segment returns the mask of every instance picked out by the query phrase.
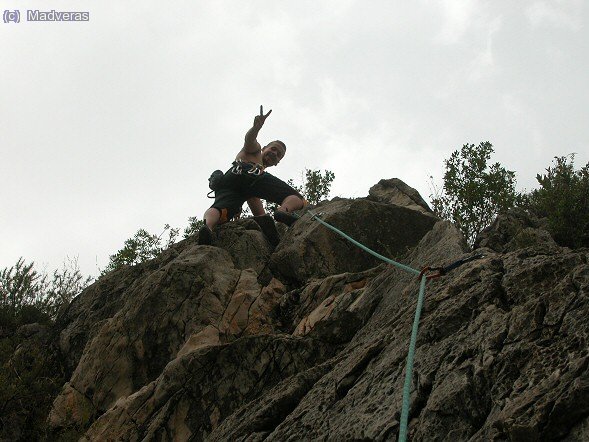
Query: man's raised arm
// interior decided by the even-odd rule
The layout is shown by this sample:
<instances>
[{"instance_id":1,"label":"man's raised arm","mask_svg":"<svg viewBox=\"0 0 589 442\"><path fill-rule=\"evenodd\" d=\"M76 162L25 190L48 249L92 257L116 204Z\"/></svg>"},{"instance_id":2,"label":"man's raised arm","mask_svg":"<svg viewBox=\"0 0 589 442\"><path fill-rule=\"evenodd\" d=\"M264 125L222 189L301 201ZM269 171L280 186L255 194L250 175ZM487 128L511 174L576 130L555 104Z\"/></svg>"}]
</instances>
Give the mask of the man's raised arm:
<instances>
[{"instance_id":1,"label":"man's raised arm","mask_svg":"<svg viewBox=\"0 0 589 442\"><path fill-rule=\"evenodd\" d=\"M243 150L248 153L257 153L261 150L261 146L257 140L257 136L265 121L272 111L271 109L267 114L264 115L263 110L263 106L260 106L260 115L255 115L253 126L248 131L245 136L245 141L244 145Z\"/></svg>"}]
</instances>

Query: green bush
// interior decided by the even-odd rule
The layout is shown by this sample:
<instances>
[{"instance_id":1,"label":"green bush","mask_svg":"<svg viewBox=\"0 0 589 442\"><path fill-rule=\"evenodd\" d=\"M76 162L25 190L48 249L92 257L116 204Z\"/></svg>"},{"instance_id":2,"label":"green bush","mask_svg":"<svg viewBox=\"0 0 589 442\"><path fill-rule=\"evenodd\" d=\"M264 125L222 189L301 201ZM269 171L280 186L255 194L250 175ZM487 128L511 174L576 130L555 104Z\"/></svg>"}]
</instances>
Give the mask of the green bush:
<instances>
[{"instance_id":1,"label":"green bush","mask_svg":"<svg viewBox=\"0 0 589 442\"><path fill-rule=\"evenodd\" d=\"M440 217L451 221L461 230L470 245L474 244L477 235L494 220L497 214L514 206L518 197L515 187L515 173L506 169L498 163L488 164L489 159L494 151L491 142L481 142L477 147L473 144L464 144L462 148L453 152L449 159L445 160L446 171L444 175L443 189L439 192L434 186L434 194L430 195L433 211Z\"/></svg>"},{"instance_id":2,"label":"green bush","mask_svg":"<svg viewBox=\"0 0 589 442\"><path fill-rule=\"evenodd\" d=\"M0 338L0 440L46 440L50 439L47 433L46 419L53 401L65 381L62 368L59 363L56 351L48 348L40 342L24 342L14 335L9 337ZM21 349L20 353L15 353L17 346L26 344L25 352Z\"/></svg>"},{"instance_id":3,"label":"green bush","mask_svg":"<svg viewBox=\"0 0 589 442\"><path fill-rule=\"evenodd\" d=\"M539 216L547 219L549 229L556 242L561 245L573 248L580 247L589 247L589 162L579 170L574 170L574 155L555 157L552 166L546 169L546 174L538 174L536 178L541 187L532 191L527 198L527 209Z\"/></svg>"},{"instance_id":4,"label":"green bush","mask_svg":"<svg viewBox=\"0 0 589 442\"><path fill-rule=\"evenodd\" d=\"M302 193L305 198L310 204L315 205L329 196L331 185L335 178L335 174L329 170L325 170L322 174L320 170L313 170L305 169L305 184Z\"/></svg>"},{"instance_id":5,"label":"green bush","mask_svg":"<svg viewBox=\"0 0 589 442\"><path fill-rule=\"evenodd\" d=\"M183 234L183 238L185 239L192 235L196 234L204 224L204 221L196 217L189 217L188 222L189 222L188 226L184 229Z\"/></svg>"},{"instance_id":6,"label":"green bush","mask_svg":"<svg viewBox=\"0 0 589 442\"><path fill-rule=\"evenodd\" d=\"M38 336L26 337L16 332L19 326L32 323L51 325L59 310L69 304L72 298L84 289L90 282L92 278L83 278L74 259L64 263L63 268L50 274L35 269L33 262L28 263L20 257L14 266L0 270L0 440L48 440L45 421L53 400L65 381L58 350L50 347L54 338L50 327L40 328Z\"/></svg>"},{"instance_id":7,"label":"green bush","mask_svg":"<svg viewBox=\"0 0 589 442\"><path fill-rule=\"evenodd\" d=\"M170 227L167 223L160 235L151 234L143 229L139 229L133 237L126 240L123 247L114 254L109 257L109 262L106 268L101 271L101 276L125 265L135 265L156 257L175 242L175 240L179 233L179 229ZM167 237L163 236L167 233Z\"/></svg>"},{"instance_id":8,"label":"green bush","mask_svg":"<svg viewBox=\"0 0 589 442\"><path fill-rule=\"evenodd\" d=\"M0 270L0 329L12 331L21 325L33 322L37 322L47 324L56 317L59 310L66 305L91 282L92 278L85 278L81 275L76 261L72 260L64 263L62 268L54 271L51 275L35 270L33 262L27 263L21 256L14 265Z\"/></svg>"}]
</instances>

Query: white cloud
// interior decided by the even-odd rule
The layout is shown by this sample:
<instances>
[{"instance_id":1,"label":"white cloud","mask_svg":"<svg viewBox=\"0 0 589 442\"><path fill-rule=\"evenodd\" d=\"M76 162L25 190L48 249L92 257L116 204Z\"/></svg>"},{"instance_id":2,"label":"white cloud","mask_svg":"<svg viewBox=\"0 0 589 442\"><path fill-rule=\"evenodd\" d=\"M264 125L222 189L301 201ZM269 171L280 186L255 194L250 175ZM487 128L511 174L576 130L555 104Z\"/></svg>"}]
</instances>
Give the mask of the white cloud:
<instances>
[{"instance_id":1,"label":"white cloud","mask_svg":"<svg viewBox=\"0 0 589 442\"><path fill-rule=\"evenodd\" d=\"M296 178L305 167L335 171L334 191L341 196L362 196L381 178L401 177L428 197L427 178L431 173L440 180L444 157L464 143L491 140L504 165L531 179L558 154L584 150L589 142L589 98L586 14L581 2L437 1L358 1L242 2L226 1L159 4L151 0L91 4L91 21L85 24L1 25L0 51L4 61L0 81L4 86L0 109L3 160L0 164L0 245L0 267L12 264L19 255L58 266L66 255L77 256L84 271L94 273L96 256L100 266L140 227L159 232L165 223L184 227L189 216L200 216L208 206L206 180L213 169L228 167L261 104L274 111L259 137L262 142L281 138L288 144L288 155L274 173L285 179ZM70 0L61 0L62 4L80 5ZM589 159L579 154L579 165Z\"/></svg>"},{"instance_id":2,"label":"white cloud","mask_svg":"<svg viewBox=\"0 0 589 442\"><path fill-rule=\"evenodd\" d=\"M526 14L529 21L534 27L553 27L562 28L578 32L581 28L583 23L582 18L582 10L584 6L582 0L554 0L550 1L541 1L535 2L526 9Z\"/></svg>"},{"instance_id":3,"label":"white cloud","mask_svg":"<svg viewBox=\"0 0 589 442\"><path fill-rule=\"evenodd\" d=\"M494 74L497 68L493 50L493 40L496 33L500 31L502 25L502 21L501 17L497 17L488 23L486 31L486 42L485 46L475 57L471 63L469 69L468 77L470 81L477 82Z\"/></svg>"},{"instance_id":4,"label":"white cloud","mask_svg":"<svg viewBox=\"0 0 589 442\"><path fill-rule=\"evenodd\" d=\"M461 40L475 23L475 19L479 12L480 3L474 0L442 0L440 1L426 2L432 8L437 7L441 9L442 15L442 19L441 28L436 36L436 42L443 44L454 44Z\"/></svg>"}]
</instances>

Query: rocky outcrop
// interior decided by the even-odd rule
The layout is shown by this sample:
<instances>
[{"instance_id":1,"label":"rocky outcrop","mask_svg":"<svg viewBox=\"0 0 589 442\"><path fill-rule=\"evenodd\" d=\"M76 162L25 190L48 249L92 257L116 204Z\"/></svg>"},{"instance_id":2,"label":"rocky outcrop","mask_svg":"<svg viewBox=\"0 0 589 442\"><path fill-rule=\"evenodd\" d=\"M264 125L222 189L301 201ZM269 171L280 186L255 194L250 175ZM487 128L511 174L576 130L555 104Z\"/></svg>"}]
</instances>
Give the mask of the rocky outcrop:
<instances>
[{"instance_id":1,"label":"rocky outcrop","mask_svg":"<svg viewBox=\"0 0 589 442\"><path fill-rule=\"evenodd\" d=\"M542 221L521 209L513 209L508 212L499 214L491 225L478 234L474 244L475 248L489 248L497 252L508 252L531 246L538 246L552 248L557 247L557 244Z\"/></svg>"},{"instance_id":2,"label":"rocky outcrop","mask_svg":"<svg viewBox=\"0 0 589 442\"><path fill-rule=\"evenodd\" d=\"M361 271L378 265L381 261L368 254L312 219L311 214L306 214L290 228L270 258L269 267L273 274L290 285L299 286L312 278L320 278L339 273ZM438 221L435 217L405 207L359 199L354 200L338 199L329 203L320 205L312 211L320 214L323 220L335 226L356 240L392 259L399 258L407 254L433 226Z\"/></svg>"},{"instance_id":3,"label":"rocky outcrop","mask_svg":"<svg viewBox=\"0 0 589 442\"><path fill-rule=\"evenodd\" d=\"M55 400L48 420L55 433L75 427L84 440L395 440L398 434L405 363L419 282L415 275L375 260L318 223L307 213L283 234L279 246L273 251L255 222L246 219L217 228L215 246L198 246L193 238L179 243L155 260L108 275L81 294L59 320L61 351L68 354L69 380ZM476 251L469 251L461 234L449 223L433 217L404 183L387 179L368 199L329 201L312 210L323 219L382 254L413 267L440 266L477 254L482 256L428 283L418 338L410 401L409 435L412 440L586 440L589 436L589 325L589 251L558 248L536 223L514 214L509 222L498 220L481 238Z\"/></svg>"},{"instance_id":4,"label":"rocky outcrop","mask_svg":"<svg viewBox=\"0 0 589 442\"><path fill-rule=\"evenodd\" d=\"M444 279L430 282L419 336L411 400L410 435L413 440L555 440L566 438L573 427L578 441L586 437L586 421L589 410L589 355L587 351L588 328L583 319L588 313L589 270L586 253L563 252L547 254L540 248L531 247L503 255L486 250L485 258L467 264ZM398 270L390 269L374 280L367 296L374 295L378 288L386 291L371 319L339 354L329 371L310 381L304 376L288 379L263 396L258 407L245 406L226 420L211 436L211 440L240 440L248 438L270 440L328 439L333 440L395 440L398 431L406 349L412 321L417 281ZM448 251L449 242L435 242L434 237L447 239L450 228L441 223L423 240L422 251L414 253L410 262L415 266L427 259L426 249L440 256ZM288 395L297 403L285 417L274 418L272 427L266 423L276 415L275 404L288 403ZM453 258L463 255L460 243L453 242Z\"/></svg>"},{"instance_id":5,"label":"rocky outcrop","mask_svg":"<svg viewBox=\"0 0 589 442\"><path fill-rule=\"evenodd\" d=\"M398 178L386 179L381 180L376 184L370 188L368 199L382 203L409 208L427 214L434 214L429 206L417 191L406 184Z\"/></svg>"}]
</instances>

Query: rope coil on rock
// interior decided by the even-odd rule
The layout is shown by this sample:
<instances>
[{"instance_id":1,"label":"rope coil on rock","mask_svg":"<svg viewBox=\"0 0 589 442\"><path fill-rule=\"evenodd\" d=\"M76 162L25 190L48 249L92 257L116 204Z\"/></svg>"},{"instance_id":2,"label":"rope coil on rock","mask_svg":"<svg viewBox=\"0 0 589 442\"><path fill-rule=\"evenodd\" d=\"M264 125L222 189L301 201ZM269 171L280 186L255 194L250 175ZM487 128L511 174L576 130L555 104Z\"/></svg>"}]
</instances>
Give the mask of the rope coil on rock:
<instances>
[{"instance_id":1,"label":"rope coil on rock","mask_svg":"<svg viewBox=\"0 0 589 442\"><path fill-rule=\"evenodd\" d=\"M445 267L425 267L421 272L410 267L392 260L381 255L355 240L345 233L326 222L320 218L321 213L314 214L310 209L308 211L311 215L311 219L317 221L326 227L335 232L363 250L381 260L410 273L417 274L420 280L420 285L415 314L412 329L406 365L399 434L399 442L405 442L407 437L408 421L410 406L410 393L414 358L420 318L425 296L425 289L427 282L431 279L437 278L446 274L450 271L466 263L484 256L479 254L459 260ZM427 274L432 271L437 272L433 274Z\"/></svg>"}]
</instances>

